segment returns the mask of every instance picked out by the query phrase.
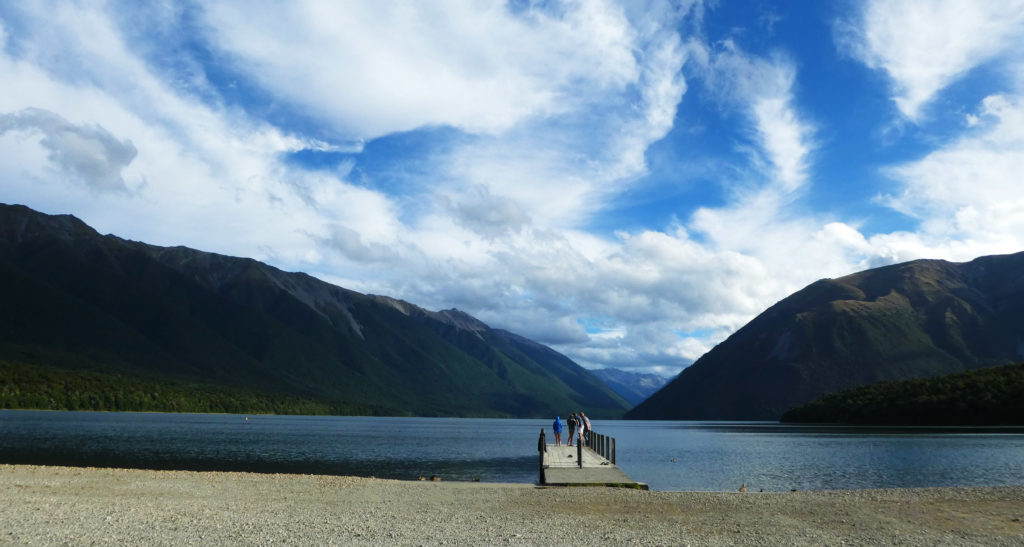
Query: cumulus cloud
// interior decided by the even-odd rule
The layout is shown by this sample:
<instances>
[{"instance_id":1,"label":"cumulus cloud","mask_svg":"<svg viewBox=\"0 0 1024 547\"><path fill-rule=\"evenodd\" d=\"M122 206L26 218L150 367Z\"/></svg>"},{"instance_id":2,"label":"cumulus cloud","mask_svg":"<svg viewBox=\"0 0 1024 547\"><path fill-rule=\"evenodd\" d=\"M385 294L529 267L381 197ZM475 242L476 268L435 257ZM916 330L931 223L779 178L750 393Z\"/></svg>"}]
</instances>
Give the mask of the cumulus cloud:
<instances>
[{"instance_id":1,"label":"cumulus cloud","mask_svg":"<svg viewBox=\"0 0 1024 547\"><path fill-rule=\"evenodd\" d=\"M65 173L97 191L128 191L128 187L122 176L122 171L135 157L138 152L130 140L118 140L101 126L83 126L72 124L57 114L39 108L27 108L15 113L0 114L0 136L8 132L17 132L41 135L40 143L47 151L48 159Z\"/></svg>"},{"instance_id":2,"label":"cumulus cloud","mask_svg":"<svg viewBox=\"0 0 1024 547\"><path fill-rule=\"evenodd\" d=\"M975 67L1012 52L1019 56L1024 49L1024 1L1012 0L993 2L966 0L874 0L866 3L857 21L847 21L838 27L838 35L841 45L853 56L872 68L884 71L892 81L895 93L893 99L902 114L911 120L918 121L922 115L922 110L940 91Z\"/></svg>"}]
</instances>

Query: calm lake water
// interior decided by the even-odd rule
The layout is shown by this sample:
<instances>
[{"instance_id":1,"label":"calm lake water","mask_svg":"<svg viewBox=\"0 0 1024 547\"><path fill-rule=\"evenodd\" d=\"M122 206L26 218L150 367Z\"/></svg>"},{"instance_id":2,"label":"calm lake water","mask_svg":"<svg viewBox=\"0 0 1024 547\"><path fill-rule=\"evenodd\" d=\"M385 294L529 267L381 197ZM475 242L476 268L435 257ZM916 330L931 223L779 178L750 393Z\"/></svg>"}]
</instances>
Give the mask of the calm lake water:
<instances>
[{"instance_id":1,"label":"calm lake water","mask_svg":"<svg viewBox=\"0 0 1024 547\"><path fill-rule=\"evenodd\" d=\"M544 427L551 441L550 420L340 417L15 411L0 411L0 462L85 466L335 474L410 479L437 474L445 480L500 482L535 482L537 478L537 436ZM629 476L658 490L736 490L743 482L753 491L988 485L1024 485L1024 428L879 428L783 425L768 422L594 421L595 430L616 438L618 464Z\"/></svg>"}]
</instances>

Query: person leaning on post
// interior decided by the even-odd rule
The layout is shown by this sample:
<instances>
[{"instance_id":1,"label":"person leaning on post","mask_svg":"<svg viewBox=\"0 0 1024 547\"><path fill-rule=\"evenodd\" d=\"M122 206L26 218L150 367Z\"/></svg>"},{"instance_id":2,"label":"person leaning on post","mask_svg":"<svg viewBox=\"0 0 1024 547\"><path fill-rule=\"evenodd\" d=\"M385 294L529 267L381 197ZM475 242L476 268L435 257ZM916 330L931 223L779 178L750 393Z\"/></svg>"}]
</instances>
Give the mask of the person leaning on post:
<instances>
[{"instance_id":1,"label":"person leaning on post","mask_svg":"<svg viewBox=\"0 0 1024 547\"><path fill-rule=\"evenodd\" d=\"M579 413L579 419L581 424L580 431L580 442L586 443L589 439L590 434L592 429L590 421L581 410Z\"/></svg>"},{"instance_id":2,"label":"person leaning on post","mask_svg":"<svg viewBox=\"0 0 1024 547\"><path fill-rule=\"evenodd\" d=\"M571 413L570 417L567 420L567 424L569 432L568 439L568 446L572 446L573 438L578 426L577 418L575 413Z\"/></svg>"}]
</instances>

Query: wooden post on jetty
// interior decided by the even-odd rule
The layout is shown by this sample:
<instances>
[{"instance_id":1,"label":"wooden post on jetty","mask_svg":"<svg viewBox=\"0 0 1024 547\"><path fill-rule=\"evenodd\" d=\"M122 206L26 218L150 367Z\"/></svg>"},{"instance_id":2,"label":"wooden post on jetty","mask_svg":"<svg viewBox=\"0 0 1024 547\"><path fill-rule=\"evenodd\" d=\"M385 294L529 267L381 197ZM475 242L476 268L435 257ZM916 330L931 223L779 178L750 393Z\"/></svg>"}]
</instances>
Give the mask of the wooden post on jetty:
<instances>
[{"instance_id":1,"label":"wooden post on jetty","mask_svg":"<svg viewBox=\"0 0 1024 547\"><path fill-rule=\"evenodd\" d=\"M540 482L543 484L545 481L545 466L544 462L547 449L546 439L544 430L542 427L538 441L539 463Z\"/></svg>"},{"instance_id":2,"label":"wooden post on jetty","mask_svg":"<svg viewBox=\"0 0 1024 547\"><path fill-rule=\"evenodd\" d=\"M543 428L538 441L538 450L540 457L539 484L546 486L609 486L628 487L647 490L647 485L633 480L620 470L615 463L615 439L608 436L590 431L587 440L577 439L576 447L566 446L547 445Z\"/></svg>"}]
</instances>

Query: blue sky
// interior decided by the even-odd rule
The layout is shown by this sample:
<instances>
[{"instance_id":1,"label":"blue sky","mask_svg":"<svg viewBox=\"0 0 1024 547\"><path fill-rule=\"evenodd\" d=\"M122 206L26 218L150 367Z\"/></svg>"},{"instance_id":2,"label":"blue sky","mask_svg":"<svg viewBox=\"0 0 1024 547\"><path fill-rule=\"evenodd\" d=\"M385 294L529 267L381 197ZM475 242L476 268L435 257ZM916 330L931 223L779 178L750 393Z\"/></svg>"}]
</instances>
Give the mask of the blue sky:
<instances>
[{"instance_id":1,"label":"blue sky","mask_svg":"<svg viewBox=\"0 0 1024 547\"><path fill-rule=\"evenodd\" d=\"M585 365L676 373L770 305L814 280L921 257L962 261L1024 248L1024 1L704 2L523 1L511 2L296 2L33 2L0 4L0 201L77 216L106 234L257 259L362 292L390 295L432 309L458 307L487 322L551 345Z\"/></svg>"}]
</instances>

